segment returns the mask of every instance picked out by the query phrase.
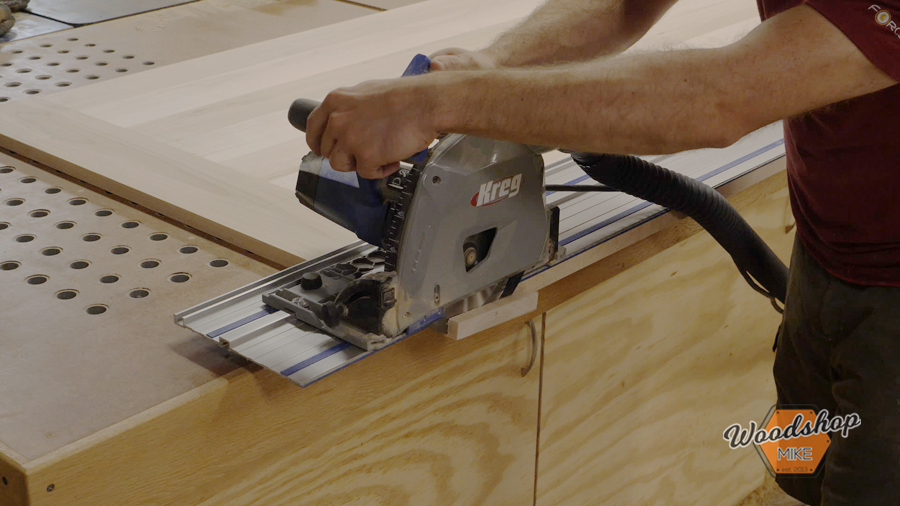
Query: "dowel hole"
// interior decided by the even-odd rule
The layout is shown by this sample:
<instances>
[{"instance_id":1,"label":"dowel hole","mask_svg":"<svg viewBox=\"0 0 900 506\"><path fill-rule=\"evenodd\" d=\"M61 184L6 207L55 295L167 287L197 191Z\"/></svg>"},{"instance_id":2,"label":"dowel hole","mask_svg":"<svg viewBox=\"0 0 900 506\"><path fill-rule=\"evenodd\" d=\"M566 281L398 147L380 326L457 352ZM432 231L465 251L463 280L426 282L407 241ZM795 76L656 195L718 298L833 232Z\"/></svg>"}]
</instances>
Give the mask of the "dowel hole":
<instances>
[{"instance_id":1,"label":"dowel hole","mask_svg":"<svg viewBox=\"0 0 900 506\"><path fill-rule=\"evenodd\" d=\"M150 290L143 288L138 288L140 289L135 289L129 292L129 297L136 299L146 298L151 294Z\"/></svg>"},{"instance_id":2,"label":"dowel hole","mask_svg":"<svg viewBox=\"0 0 900 506\"><path fill-rule=\"evenodd\" d=\"M26 282L31 285L39 285L43 284L48 281L49 278L45 275L33 275L26 278Z\"/></svg>"},{"instance_id":3,"label":"dowel hole","mask_svg":"<svg viewBox=\"0 0 900 506\"><path fill-rule=\"evenodd\" d=\"M177 283L183 283L188 281L191 279L191 275L188 273L176 273L170 276L170 281Z\"/></svg>"}]
</instances>

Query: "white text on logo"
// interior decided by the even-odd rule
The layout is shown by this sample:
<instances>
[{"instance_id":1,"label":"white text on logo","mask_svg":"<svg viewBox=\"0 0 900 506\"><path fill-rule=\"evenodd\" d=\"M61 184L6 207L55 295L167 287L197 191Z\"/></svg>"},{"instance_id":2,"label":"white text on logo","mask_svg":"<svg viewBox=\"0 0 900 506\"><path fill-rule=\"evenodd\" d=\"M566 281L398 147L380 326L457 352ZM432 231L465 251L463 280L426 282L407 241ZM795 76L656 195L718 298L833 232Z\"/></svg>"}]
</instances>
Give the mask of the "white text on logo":
<instances>
[{"instance_id":1,"label":"white text on logo","mask_svg":"<svg viewBox=\"0 0 900 506\"><path fill-rule=\"evenodd\" d=\"M877 5L873 4L869 8L868 10L876 12L875 17L876 23L888 29L900 38L900 27L896 22L892 20L892 15L888 10L884 9Z\"/></svg>"},{"instance_id":2,"label":"white text on logo","mask_svg":"<svg viewBox=\"0 0 900 506\"><path fill-rule=\"evenodd\" d=\"M494 204L503 200L516 196L521 189L522 173L509 177L487 182L481 185L479 191L472 197L471 204L474 206L484 206Z\"/></svg>"}]
</instances>

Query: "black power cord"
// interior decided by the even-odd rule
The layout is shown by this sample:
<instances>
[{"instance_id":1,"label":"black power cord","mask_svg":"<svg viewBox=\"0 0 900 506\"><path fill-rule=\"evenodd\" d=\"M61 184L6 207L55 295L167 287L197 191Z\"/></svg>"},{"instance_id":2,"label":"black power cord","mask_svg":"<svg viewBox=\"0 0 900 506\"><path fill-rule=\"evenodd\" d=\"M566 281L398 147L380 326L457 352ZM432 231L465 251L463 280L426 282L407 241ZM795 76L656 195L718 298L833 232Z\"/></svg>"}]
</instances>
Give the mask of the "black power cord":
<instances>
[{"instance_id":1,"label":"black power cord","mask_svg":"<svg viewBox=\"0 0 900 506\"><path fill-rule=\"evenodd\" d=\"M619 190L603 185L545 185L545 190L555 192L616 192Z\"/></svg>"},{"instance_id":2,"label":"black power cord","mask_svg":"<svg viewBox=\"0 0 900 506\"><path fill-rule=\"evenodd\" d=\"M786 296L788 269L722 195L699 181L632 156L583 153L572 153L572 157L590 177L603 185L546 185L547 191L619 191L688 215L696 221L730 254L742 276L754 290L769 298L776 311L783 314L783 306Z\"/></svg>"}]
</instances>

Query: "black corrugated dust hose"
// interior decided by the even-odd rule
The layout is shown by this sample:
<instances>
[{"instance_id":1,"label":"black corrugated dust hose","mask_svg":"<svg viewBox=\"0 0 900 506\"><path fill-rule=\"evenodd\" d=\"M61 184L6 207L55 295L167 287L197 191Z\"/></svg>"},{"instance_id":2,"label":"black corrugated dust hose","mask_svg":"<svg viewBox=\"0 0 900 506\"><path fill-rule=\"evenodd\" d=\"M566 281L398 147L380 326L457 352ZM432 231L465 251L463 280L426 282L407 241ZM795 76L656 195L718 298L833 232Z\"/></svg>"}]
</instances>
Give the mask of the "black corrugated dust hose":
<instances>
[{"instance_id":1,"label":"black corrugated dust hose","mask_svg":"<svg viewBox=\"0 0 900 506\"><path fill-rule=\"evenodd\" d=\"M785 303L788 269L783 263L721 194L701 182L633 156L573 153L572 157L592 179L614 189L682 213L694 219L730 254L742 275L754 289L771 299L776 309L781 310L775 300Z\"/></svg>"}]
</instances>

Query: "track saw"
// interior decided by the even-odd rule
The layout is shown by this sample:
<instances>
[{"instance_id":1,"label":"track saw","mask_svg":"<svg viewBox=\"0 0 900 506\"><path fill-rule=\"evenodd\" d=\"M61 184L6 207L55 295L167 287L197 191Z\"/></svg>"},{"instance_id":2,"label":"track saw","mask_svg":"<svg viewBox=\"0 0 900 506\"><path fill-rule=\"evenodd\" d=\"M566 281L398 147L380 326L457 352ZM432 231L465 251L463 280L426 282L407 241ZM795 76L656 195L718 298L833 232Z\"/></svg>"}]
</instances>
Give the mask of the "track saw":
<instances>
[{"instance_id":1,"label":"track saw","mask_svg":"<svg viewBox=\"0 0 900 506\"><path fill-rule=\"evenodd\" d=\"M176 315L176 322L202 334L239 355L284 375L302 386L358 358L433 325L439 330L446 330L448 319L513 294L524 273L546 265L557 256L559 210L545 205L543 148L452 133L443 137L426 150L402 163L400 171L382 180L369 180L330 168L328 160L310 153L302 159L295 192L301 204L354 233L362 241L290 269ZM289 122L304 131L308 114L319 104L299 98L289 107ZM424 73L430 64L426 56L418 55L403 75Z\"/></svg>"},{"instance_id":2,"label":"track saw","mask_svg":"<svg viewBox=\"0 0 900 506\"><path fill-rule=\"evenodd\" d=\"M451 133L401 165L401 171L383 180L369 180L331 169L328 160L311 154L302 159L295 192L301 204L354 232L361 241L175 315L176 322L202 334L242 356L305 385L360 358L430 326L446 331L448 319L511 295L523 277L565 257L559 245L559 208L545 204L546 191L619 191L682 213L696 220L730 254L743 278L780 311L785 299L788 269L723 196L706 184L633 156L571 152L573 162L600 185L545 185L542 153L548 149ZM318 103L300 99L290 105L289 120L297 129L305 130L307 117ZM419 54L403 75L425 73L431 62Z\"/></svg>"}]
</instances>

